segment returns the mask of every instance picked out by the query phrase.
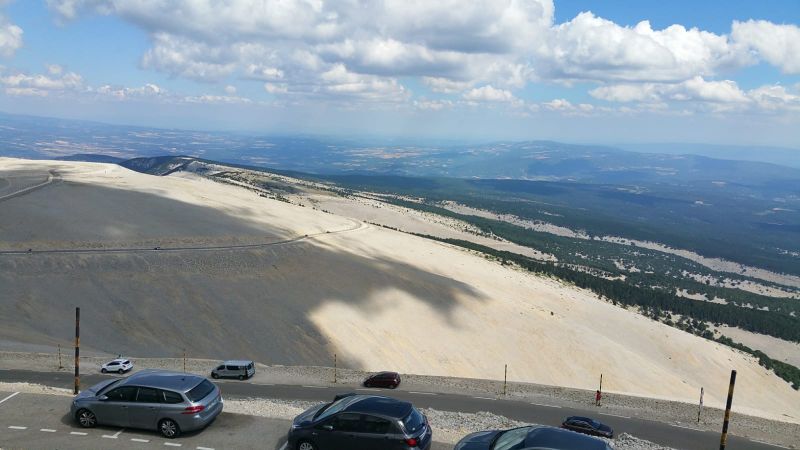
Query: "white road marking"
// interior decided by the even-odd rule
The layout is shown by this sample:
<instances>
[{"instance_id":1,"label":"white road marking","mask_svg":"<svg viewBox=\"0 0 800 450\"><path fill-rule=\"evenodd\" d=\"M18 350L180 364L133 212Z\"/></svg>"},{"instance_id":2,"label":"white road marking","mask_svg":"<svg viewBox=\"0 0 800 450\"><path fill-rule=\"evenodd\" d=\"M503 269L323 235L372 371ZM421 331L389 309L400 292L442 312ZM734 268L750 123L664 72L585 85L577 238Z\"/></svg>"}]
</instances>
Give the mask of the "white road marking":
<instances>
[{"instance_id":1,"label":"white road marking","mask_svg":"<svg viewBox=\"0 0 800 450\"><path fill-rule=\"evenodd\" d=\"M213 448L211 448L199 446L195 448L198 450L216 450ZM284 450L286 445L287 444L284 444L284 448L283 446L280 450Z\"/></svg>"},{"instance_id":2,"label":"white road marking","mask_svg":"<svg viewBox=\"0 0 800 450\"><path fill-rule=\"evenodd\" d=\"M477 396L472 397L476 399L489 400L496 400L495 398L483 397Z\"/></svg>"},{"instance_id":3,"label":"white road marking","mask_svg":"<svg viewBox=\"0 0 800 450\"><path fill-rule=\"evenodd\" d=\"M409 391L409 393L413 394L424 395L437 395L436 393L426 392Z\"/></svg>"},{"instance_id":4,"label":"white road marking","mask_svg":"<svg viewBox=\"0 0 800 450\"><path fill-rule=\"evenodd\" d=\"M285 442L281 447L279 450L286 450L288 445L288 442ZM200 447L198 447L198 450L200 450Z\"/></svg>"},{"instance_id":5,"label":"white road marking","mask_svg":"<svg viewBox=\"0 0 800 450\"><path fill-rule=\"evenodd\" d=\"M178 443L164 442L164 444L165 446L180 447L183 445Z\"/></svg>"},{"instance_id":6,"label":"white road marking","mask_svg":"<svg viewBox=\"0 0 800 450\"><path fill-rule=\"evenodd\" d=\"M631 419L631 417L627 416L619 415L608 413L597 413L600 415L616 417L621 418L627 419Z\"/></svg>"},{"instance_id":7,"label":"white road marking","mask_svg":"<svg viewBox=\"0 0 800 450\"><path fill-rule=\"evenodd\" d=\"M147 439L131 438L130 440L134 442L148 443L150 441Z\"/></svg>"},{"instance_id":8,"label":"white road marking","mask_svg":"<svg viewBox=\"0 0 800 450\"><path fill-rule=\"evenodd\" d=\"M72 431L74 432L70 432L71 435L84 436L88 435L88 433L84 432L78 432Z\"/></svg>"},{"instance_id":9,"label":"white road marking","mask_svg":"<svg viewBox=\"0 0 800 450\"><path fill-rule=\"evenodd\" d=\"M9 429L21 430L25 430L28 428L25 426L8 426Z\"/></svg>"},{"instance_id":10,"label":"white road marking","mask_svg":"<svg viewBox=\"0 0 800 450\"><path fill-rule=\"evenodd\" d=\"M788 449L790 449L790 447L787 447L776 444L769 443L764 441L753 439L750 440L753 442L754 442L762 444L779 448Z\"/></svg>"},{"instance_id":11,"label":"white road marking","mask_svg":"<svg viewBox=\"0 0 800 450\"><path fill-rule=\"evenodd\" d=\"M318 386L304 385L301 387L308 388L315 388L320 389L327 388L324 386Z\"/></svg>"},{"instance_id":12,"label":"white road marking","mask_svg":"<svg viewBox=\"0 0 800 450\"><path fill-rule=\"evenodd\" d=\"M119 436L124 430L123 428L113 435L104 435L101 437L106 438L113 439L117 439Z\"/></svg>"},{"instance_id":13,"label":"white road marking","mask_svg":"<svg viewBox=\"0 0 800 450\"><path fill-rule=\"evenodd\" d=\"M19 394L19 392L15 392L13 393L1 400L0 399L0 404L1 404L6 401L10 399Z\"/></svg>"},{"instance_id":14,"label":"white road marking","mask_svg":"<svg viewBox=\"0 0 800 450\"><path fill-rule=\"evenodd\" d=\"M535 403L531 403L531 405L539 406L544 407L557 408L559 409L563 407L557 405L541 404Z\"/></svg>"},{"instance_id":15,"label":"white road marking","mask_svg":"<svg viewBox=\"0 0 800 450\"><path fill-rule=\"evenodd\" d=\"M679 428L691 430L696 431L706 431L697 428L693 428L691 427L674 424L670 424L670 426Z\"/></svg>"},{"instance_id":16,"label":"white road marking","mask_svg":"<svg viewBox=\"0 0 800 450\"><path fill-rule=\"evenodd\" d=\"M379 389L369 388L357 388L354 390L361 391L380 391Z\"/></svg>"},{"instance_id":17,"label":"white road marking","mask_svg":"<svg viewBox=\"0 0 800 450\"><path fill-rule=\"evenodd\" d=\"M52 433L58 431L54 429L49 429L43 428L39 430L42 432L48 432Z\"/></svg>"}]
</instances>

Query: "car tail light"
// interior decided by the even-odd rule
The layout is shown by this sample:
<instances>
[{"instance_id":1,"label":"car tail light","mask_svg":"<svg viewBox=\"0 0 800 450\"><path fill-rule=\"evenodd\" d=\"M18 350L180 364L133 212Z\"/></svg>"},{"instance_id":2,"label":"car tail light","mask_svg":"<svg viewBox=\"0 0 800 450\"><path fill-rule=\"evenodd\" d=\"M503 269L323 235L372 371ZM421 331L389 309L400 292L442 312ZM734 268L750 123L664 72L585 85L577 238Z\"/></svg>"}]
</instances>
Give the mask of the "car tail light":
<instances>
[{"instance_id":1,"label":"car tail light","mask_svg":"<svg viewBox=\"0 0 800 450\"><path fill-rule=\"evenodd\" d=\"M200 405L196 405L198 406L192 406L186 407L182 413L183 414L196 414L204 410L206 406Z\"/></svg>"},{"instance_id":2,"label":"car tail light","mask_svg":"<svg viewBox=\"0 0 800 450\"><path fill-rule=\"evenodd\" d=\"M406 440L405 438L405 443L410 447L416 447L418 443L417 439L413 438L407 438Z\"/></svg>"}]
</instances>

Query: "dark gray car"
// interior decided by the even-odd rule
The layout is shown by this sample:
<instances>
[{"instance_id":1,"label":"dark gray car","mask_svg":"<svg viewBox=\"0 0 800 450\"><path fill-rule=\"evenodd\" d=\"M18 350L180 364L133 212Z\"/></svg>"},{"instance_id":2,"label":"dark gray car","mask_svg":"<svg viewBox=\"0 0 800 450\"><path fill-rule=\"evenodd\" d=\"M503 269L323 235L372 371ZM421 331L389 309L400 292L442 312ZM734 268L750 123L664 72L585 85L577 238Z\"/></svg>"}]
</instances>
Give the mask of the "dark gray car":
<instances>
[{"instance_id":1,"label":"dark gray car","mask_svg":"<svg viewBox=\"0 0 800 450\"><path fill-rule=\"evenodd\" d=\"M580 434L567 430L546 426L527 426L506 430L495 430L473 433L465 437L457 443L454 450L612 450L611 446L603 440Z\"/></svg>"},{"instance_id":2,"label":"dark gray car","mask_svg":"<svg viewBox=\"0 0 800 450\"><path fill-rule=\"evenodd\" d=\"M73 400L71 407L71 414L82 427L89 428L98 425L109 425L121 427L159 430L164 437L174 438L185 432L203 428L216 418L223 409L223 402L219 388L205 378L187 373L147 370L135 374L127 378L104 381L78 394Z\"/></svg>"},{"instance_id":3,"label":"dark gray car","mask_svg":"<svg viewBox=\"0 0 800 450\"><path fill-rule=\"evenodd\" d=\"M410 403L387 397L368 395L345 394L335 398L333 402L313 407L296 417L293 422L288 435L288 450L427 450L431 447L432 433L427 418Z\"/></svg>"}]
</instances>

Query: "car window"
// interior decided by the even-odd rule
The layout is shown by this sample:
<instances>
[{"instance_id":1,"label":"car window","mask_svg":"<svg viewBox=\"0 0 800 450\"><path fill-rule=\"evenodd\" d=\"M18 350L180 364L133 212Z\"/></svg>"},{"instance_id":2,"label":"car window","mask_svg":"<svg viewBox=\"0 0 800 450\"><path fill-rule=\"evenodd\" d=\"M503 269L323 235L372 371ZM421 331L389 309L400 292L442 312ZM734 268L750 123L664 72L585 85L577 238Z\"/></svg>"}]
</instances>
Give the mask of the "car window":
<instances>
[{"instance_id":1,"label":"car window","mask_svg":"<svg viewBox=\"0 0 800 450\"><path fill-rule=\"evenodd\" d=\"M351 403L351 397L345 397L331 403L327 405L322 409L318 412L316 417L318 420L322 420L328 417L337 413L346 407Z\"/></svg>"},{"instance_id":2,"label":"car window","mask_svg":"<svg viewBox=\"0 0 800 450\"><path fill-rule=\"evenodd\" d=\"M111 366L119 364L116 362L110 362L106 365Z\"/></svg>"},{"instance_id":3,"label":"car window","mask_svg":"<svg viewBox=\"0 0 800 450\"><path fill-rule=\"evenodd\" d=\"M392 425L390 421L382 418L368 415L364 415L363 418L362 431L366 433L379 434L386 434L390 432L390 429L393 433Z\"/></svg>"},{"instance_id":4,"label":"car window","mask_svg":"<svg viewBox=\"0 0 800 450\"><path fill-rule=\"evenodd\" d=\"M195 387L185 394L191 402L196 402L202 399L212 392L215 386L210 382L205 379Z\"/></svg>"},{"instance_id":5,"label":"car window","mask_svg":"<svg viewBox=\"0 0 800 450\"><path fill-rule=\"evenodd\" d=\"M125 365L130 364L130 361L126 360L127 361L123 361L123 365L124 363Z\"/></svg>"},{"instance_id":6,"label":"car window","mask_svg":"<svg viewBox=\"0 0 800 450\"><path fill-rule=\"evenodd\" d=\"M216 370L224 370L225 368L225 366L223 365L221 365L217 367Z\"/></svg>"},{"instance_id":7,"label":"car window","mask_svg":"<svg viewBox=\"0 0 800 450\"><path fill-rule=\"evenodd\" d=\"M138 393L136 401L140 403L159 403L159 395L158 390L152 388L148 388L140 387Z\"/></svg>"},{"instance_id":8,"label":"car window","mask_svg":"<svg viewBox=\"0 0 800 450\"><path fill-rule=\"evenodd\" d=\"M412 409L408 416L403 419L403 424L405 428L408 433L413 433L421 429L424 423L424 417L416 408L412 408Z\"/></svg>"},{"instance_id":9,"label":"car window","mask_svg":"<svg viewBox=\"0 0 800 450\"><path fill-rule=\"evenodd\" d=\"M226 366L226 369L232 371L233 371L240 369L236 366Z\"/></svg>"},{"instance_id":10,"label":"car window","mask_svg":"<svg viewBox=\"0 0 800 450\"><path fill-rule=\"evenodd\" d=\"M523 448L524 442L530 430L530 427L524 427L508 430L499 435L492 447L492 450L511 450Z\"/></svg>"},{"instance_id":11,"label":"car window","mask_svg":"<svg viewBox=\"0 0 800 450\"><path fill-rule=\"evenodd\" d=\"M253 369L253 364L251 363L249 364L248 364L247 368L249 369Z\"/></svg>"},{"instance_id":12,"label":"car window","mask_svg":"<svg viewBox=\"0 0 800 450\"><path fill-rule=\"evenodd\" d=\"M127 386L123 386L117 388L110 391L105 394L109 400L113 401L117 401L128 402L134 401L136 395L137 389L136 387Z\"/></svg>"},{"instance_id":13,"label":"car window","mask_svg":"<svg viewBox=\"0 0 800 450\"><path fill-rule=\"evenodd\" d=\"M332 420L331 423L335 431L348 432L361 432L361 419L360 414L352 413L345 413L347 412L336 415Z\"/></svg>"},{"instance_id":14,"label":"car window","mask_svg":"<svg viewBox=\"0 0 800 450\"><path fill-rule=\"evenodd\" d=\"M161 391L162 398L164 403L170 404L174 404L181 403L184 401L183 397L178 393L170 391Z\"/></svg>"}]
</instances>

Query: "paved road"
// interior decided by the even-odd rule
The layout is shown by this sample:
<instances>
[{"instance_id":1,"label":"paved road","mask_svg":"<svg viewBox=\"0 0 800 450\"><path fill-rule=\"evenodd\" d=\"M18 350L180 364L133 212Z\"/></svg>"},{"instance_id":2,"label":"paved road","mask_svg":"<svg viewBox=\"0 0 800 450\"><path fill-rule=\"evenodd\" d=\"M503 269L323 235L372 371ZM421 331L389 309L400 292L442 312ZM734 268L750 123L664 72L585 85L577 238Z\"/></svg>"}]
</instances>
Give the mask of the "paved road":
<instances>
[{"instance_id":1,"label":"paved road","mask_svg":"<svg viewBox=\"0 0 800 450\"><path fill-rule=\"evenodd\" d=\"M416 406L446 411L474 412L487 411L521 421L550 425L559 425L564 417L572 415L587 415L596 417L614 428L617 433L626 432L641 438L678 449L695 450L706 450L719 447L719 434L647 420L617 416L597 415L597 411L575 409L500 398L490 396L482 397L448 394L407 391L399 389L391 391L381 391L393 397L413 402ZM232 381L217 381L225 397L245 397L319 401L329 401L335 394L352 391L378 391L348 386L327 387L322 386L274 385ZM73 381L70 374L13 370L0 370L0 381L23 381L71 389ZM774 450L782 447L765 444L730 435L727 448L731 450ZM100 373L82 376L82 386L89 386L109 377Z\"/></svg>"}]
</instances>

